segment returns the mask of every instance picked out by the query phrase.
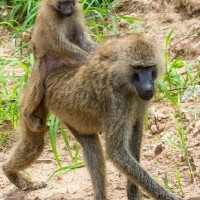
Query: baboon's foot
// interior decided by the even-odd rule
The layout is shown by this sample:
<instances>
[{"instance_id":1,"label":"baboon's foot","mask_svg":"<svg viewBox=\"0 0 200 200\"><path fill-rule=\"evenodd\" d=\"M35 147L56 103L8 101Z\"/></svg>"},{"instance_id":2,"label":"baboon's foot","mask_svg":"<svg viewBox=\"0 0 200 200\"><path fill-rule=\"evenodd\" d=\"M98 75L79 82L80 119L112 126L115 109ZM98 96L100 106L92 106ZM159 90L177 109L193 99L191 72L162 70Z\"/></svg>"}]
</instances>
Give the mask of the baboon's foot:
<instances>
[{"instance_id":1,"label":"baboon's foot","mask_svg":"<svg viewBox=\"0 0 200 200\"><path fill-rule=\"evenodd\" d=\"M7 175L8 179L15 185L19 188L24 191L31 190L35 190L39 189L44 188L48 185L44 182L35 182L31 181L31 179L29 177L25 176L20 173L16 173L18 174L13 174Z\"/></svg>"},{"instance_id":2,"label":"baboon's foot","mask_svg":"<svg viewBox=\"0 0 200 200\"><path fill-rule=\"evenodd\" d=\"M128 200L143 200L144 198L141 191L139 189L136 193L136 190L133 194L133 191L128 191Z\"/></svg>"}]
</instances>

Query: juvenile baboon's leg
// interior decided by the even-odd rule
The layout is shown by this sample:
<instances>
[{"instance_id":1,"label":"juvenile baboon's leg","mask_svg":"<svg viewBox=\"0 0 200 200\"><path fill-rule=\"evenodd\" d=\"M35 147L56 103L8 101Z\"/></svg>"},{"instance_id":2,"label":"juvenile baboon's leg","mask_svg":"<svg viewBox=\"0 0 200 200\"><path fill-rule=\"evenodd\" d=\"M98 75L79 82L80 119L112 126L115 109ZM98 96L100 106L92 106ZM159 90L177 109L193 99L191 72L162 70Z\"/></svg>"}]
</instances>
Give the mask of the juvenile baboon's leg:
<instances>
[{"instance_id":1,"label":"juvenile baboon's leg","mask_svg":"<svg viewBox=\"0 0 200 200\"><path fill-rule=\"evenodd\" d=\"M43 120L44 120L44 125L43 129L39 132L33 132L29 129L23 116L22 117L22 128L21 135L16 145L13 150L13 152L8 160L4 163L3 164L2 168L9 180L19 188L23 190L32 190L41 188L46 187L46 183L40 182L33 182L27 177L23 175L20 171L23 170L33 163L40 155L42 152L44 148L45 133L46 119L46 115ZM46 114L47 115L47 111Z\"/></svg>"},{"instance_id":2,"label":"juvenile baboon's leg","mask_svg":"<svg viewBox=\"0 0 200 200\"><path fill-rule=\"evenodd\" d=\"M43 82L45 75L45 64L44 59L40 58L42 59L36 59L30 80L28 85L24 90L22 94L21 103L21 109L20 107L22 117L25 117L26 124L31 131L36 132L40 132L42 128L43 130L44 125L44 121L43 118L46 117L46 113L43 107L44 103L43 104L44 98L44 86Z\"/></svg>"},{"instance_id":3,"label":"juvenile baboon's leg","mask_svg":"<svg viewBox=\"0 0 200 200\"><path fill-rule=\"evenodd\" d=\"M77 133L77 131L70 127L69 128L70 130L74 136L81 145L83 150L84 158L87 165L87 167L89 171L93 187L95 200L107 200L106 196L105 177L105 165L104 161L102 148L100 142L98 135L94 134L95 135L81 135Z\"/></svg>"},{"instance_id":4,"label":"juvenile baboon's leg","mask_svg":"<svg viewBox=\"0 0 200 200\"><path fill-rule=\"evenodd\" d=\"M140 152L142 140L142 133L143 129L141 123L139 122L137 122L133 128L133 131L131 137L129 141L129 149L133 157L139 162L140 162ZM128 179L127 184L127 194L128 200L139 200L141 197L141 195L137 186L132 181Z\"/></svg>"}]
</instances>

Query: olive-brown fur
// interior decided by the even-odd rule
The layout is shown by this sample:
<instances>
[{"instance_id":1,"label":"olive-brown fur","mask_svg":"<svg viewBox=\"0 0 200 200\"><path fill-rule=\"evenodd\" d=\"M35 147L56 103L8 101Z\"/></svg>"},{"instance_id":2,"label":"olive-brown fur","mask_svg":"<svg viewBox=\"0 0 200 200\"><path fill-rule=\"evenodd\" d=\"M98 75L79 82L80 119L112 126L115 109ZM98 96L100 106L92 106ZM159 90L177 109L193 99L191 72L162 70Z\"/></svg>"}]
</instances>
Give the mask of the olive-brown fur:
<instances>
[{"instance_id":1,"label":"olive-brown fur","mask_svg":"<svg viewBox=\"0 0 200 200\"><path fill-rule=\"evenodd\" d=\"M159 55L153 45L140 36L132 35L120 39L112 39L102 44L102 46L88 57L88 63L74 70L62 67L50 73L45 81L45 85L46 91L44 101L45 107L56 115L71 131L78 141L82 146L85 159L92 180L95 200L107 200L105 181L105 167L101 145L98 137L98 133L105 134L106 153L114 164L128 177L128 184L127 191L129 200L140 200L139 186L157 200L181 200L181 198L175 196L157 183L139 163L141 143L146 110L149 106L149 100L142 100L138 95L134 85L130 78L134 74L135 68L148 69L155 67L158 71L162 71L162 62ZM25 150L20 156L21 157L26 156ZM24 142L21 146L27 146Z\"/></svg>"}]
</instances>

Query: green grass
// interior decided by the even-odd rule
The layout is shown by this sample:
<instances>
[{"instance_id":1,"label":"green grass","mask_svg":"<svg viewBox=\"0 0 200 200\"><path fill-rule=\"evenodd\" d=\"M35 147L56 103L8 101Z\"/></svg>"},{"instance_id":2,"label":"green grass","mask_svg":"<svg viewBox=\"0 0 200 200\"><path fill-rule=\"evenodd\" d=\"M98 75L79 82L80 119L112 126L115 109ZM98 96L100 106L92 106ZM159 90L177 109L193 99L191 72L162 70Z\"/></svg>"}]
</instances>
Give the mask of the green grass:
<instances>
[{"instance_id":1,"label":"green grass","mask_svg":"<svg viewBox=\"0 0 200 200\"><path fill-rule=\"evenodd\" d=\"M174 29L172 29L166 38L165 45L166 43L166 49L164 57L165 57L165 64L166 68L165 73L161 80L159 82L158 88L159 86L159 88L171 102L174 106L178 106L178 96L182 97L183 93L188 86L194 86L200 84L200 75L199 77L200 71L200 61L197 61L197 68L195 68L190 65L180 56L174 59L173 59L170 64L169 57L170 52L169 47L169 45L171 40L172 34ZM182 75L177 71L181 69L184 69L181 71L185 71L186 72Z\"/></svg>"},{"instance_id":2,"label":"green grass","mask_svg":"<svg viewBox=\"0 0 200 200\"><path fill-rule=\"evenodd\" d=\"M10 138L10 136L6 133L1 133L0 136L0 150L2 146L3 148L4 143L6 143Z\"/></svg>"},{"instance_id":3,"label":"green grass","mask_svg":"<svg viewBox=\"0 0 200 200\"><path fill-rule=\"evenodd\" d=\"M163 97L168 99L177 110L177 118L171 116L175 125L176 129L176 133L168 133L162 140L173 146L173 147L177 149L185 155L187 165L188 165L192 181L194 183L194 174L193 169L190 162L190 157L191 159L190 153L188 149L188 143L187 139L189 134L189 132L184 129L184 125L182 116L181 99L185 90L189 86L193 86L195 90L195 86L200 84L200 61L197 61L197 67L195 68L190 65L181 57L176 58L170 62L169 59L170 51L169 49L170 43L174 29L172 29L166 38L165 45L166 43L165 60L166 72L160 81L158 87ZM183 197L184 194L180 178L180 173L177 167L176 172L177 183L180 190ZM184 71L184 74L181 74L177 71L181 69ZM167 186L167 180L164 180L164 185Z\"/></svg>"},{"instance_id":4,"label":"green grass","mask_svg":"<svg viewBox=\"0 0 200 200\"><path fill-rule=\"evenodd\" d=\"M29 72L30 74L30 69L31 63L30 63L32 55L31 57L26 58L21 61L19 61L16 59L9 59L2 57L0 57L0 93L1 93L0 98L0 103L1 101L0 108L0 123L3 123L3 121L8 120L12 122L14 128L15 127L16 127L19 117L19 94L22 89L26 84L27 82ZM21 75L15 75L14 71L15 67L22 68L23 74ZM8 69L11 75L7 75L8 71Z\"/></svg>"},{"instance_id":5,"label":"green grass","mask_svg":"<svg viewBox=\"0 0 200 200\"><path fill-rule=\"evenodd\" d=\"M10 23L15 26L19 24L22 24L22 27L28 27L32 26L35 20L36 15L38 8L38 0L31 0L27 1L17 0L12 0L10 5L7 5L7 1L3 0L0 5L6 10L3 12L8 14L5 17L2 12L2 14L0 14L0 20L2 21L6 21Z\"/></svg>"}]
</instances>

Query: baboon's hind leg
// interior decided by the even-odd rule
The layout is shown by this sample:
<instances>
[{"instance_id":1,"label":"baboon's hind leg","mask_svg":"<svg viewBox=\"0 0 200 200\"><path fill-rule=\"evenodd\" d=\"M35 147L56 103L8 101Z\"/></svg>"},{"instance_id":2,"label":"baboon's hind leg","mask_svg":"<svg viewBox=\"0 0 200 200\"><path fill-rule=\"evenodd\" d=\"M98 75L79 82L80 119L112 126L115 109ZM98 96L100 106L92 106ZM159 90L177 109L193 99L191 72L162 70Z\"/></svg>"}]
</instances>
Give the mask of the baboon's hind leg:
<instances>
[{"instance_id":1,"label":"baboon's hind leg","mask_svg":"<svg viewBox=\"0 0 200 200\"><path fill-rule=\"evenodd\" d=\"M94 192L95 200L107 200L106 196L105 177L105 165L103 155L103 153L99 138L97 134L91 135L81 135L75 130L71 127L69 127L69 129L81 145L83 149L84 158L87 165L87 167L89 171L93 187Z\"/></svg>"},{"instance_id":2,"label":"baboon's hind leg","mask_svg":"<svg viewBox=\"0 0 200 200\"><path fill-rule=\"evenodd\" d=\"M46 183L40 182L32 182L28 177L23 175L20 171L25 169L26 168L35 161L42 152L44 147L44 133L34 133L29 131L28 134L26 129L23 133L23 134L13 150L13 152L8 160L4 163L3 164L2 168L5 174L12 183L22 190L33 190L41 188L46 187Z\"/></svg>"},{"instance_id":3,"label":"baboon's hind leg","mask_svg":"<svg viewBox=\"0 0 200 200\"><path fill-rule=\"evenodd\" d=\"M133 128L132 134L130 139L129 142L129 149L133 157L136 158L137 161L140 162L140 152L142 140L142 126L140 126L137 122L136 124ZM138 186L128 179L127 182L127 194L128 200L137 200L141 199L141 195Z\"/></svg>"}]
</instances>

